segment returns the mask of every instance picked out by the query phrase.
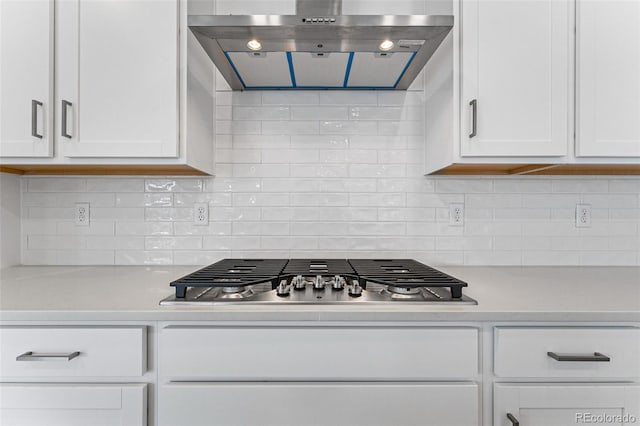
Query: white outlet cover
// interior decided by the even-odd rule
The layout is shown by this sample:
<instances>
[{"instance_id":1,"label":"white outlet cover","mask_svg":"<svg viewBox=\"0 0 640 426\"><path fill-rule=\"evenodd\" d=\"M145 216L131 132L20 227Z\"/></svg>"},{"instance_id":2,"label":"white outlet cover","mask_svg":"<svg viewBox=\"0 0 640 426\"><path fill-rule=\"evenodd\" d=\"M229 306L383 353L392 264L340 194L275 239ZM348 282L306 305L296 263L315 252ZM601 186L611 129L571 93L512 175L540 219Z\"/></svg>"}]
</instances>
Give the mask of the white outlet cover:
<instances>
[{"instance_id":1,"label":"white outlet cover","mask_svg":"<svg viewBox=\"0 0 640 426\"><path fill-rule=\"evenodd\" d=\"M587 204L577 204L575 214L575 227L591 227L591 205Z\"/></svg>"},{"instance_id":2,"label":"white outlet cover","mask_svg":"<svg viewBox=\"0 0 640 426\"><path fill-rule=\"evenodd\" d=\"M90 203L75 203L75 226L90 226Z\"/></svg>"},{"instance_id":3,"label":"white outlet cover","mask_svg":"<svg viewBox=\"0 0 640 426\"><path fill-rule=\"evenodd\" d=\"M193 221L194 225L205 226L209 224L209 205L206 203L194 203Z\"/></svg>"},{"instance_id":4,"label":"white outlet cover","mask_svg":"<svg viewBox=\"0 0 640 426\"><path fill-rule=\"evenodd\" d=\"M464 203L453 203L449 205L449 224L452 226L464 226Z\"/></svg>"}]
</instances>

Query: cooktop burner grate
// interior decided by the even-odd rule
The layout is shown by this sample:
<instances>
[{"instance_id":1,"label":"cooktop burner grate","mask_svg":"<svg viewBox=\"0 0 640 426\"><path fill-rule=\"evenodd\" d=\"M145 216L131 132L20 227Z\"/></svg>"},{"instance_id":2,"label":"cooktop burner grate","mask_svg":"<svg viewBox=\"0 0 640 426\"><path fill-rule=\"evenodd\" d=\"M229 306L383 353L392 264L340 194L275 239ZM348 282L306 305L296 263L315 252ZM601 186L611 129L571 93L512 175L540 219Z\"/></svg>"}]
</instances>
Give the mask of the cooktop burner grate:
<instances>
[{"instance_id":1,"label":"cooktop burner grate","mask_svg":"<svg viewBox=\"0 0 640 426\"><path fill-rule=\"evenodd\" d=\"M184 298L188 287L243 287L268 282L276 285L284 267L288 261L281 259L225 259L203 268L170 283L170 285L176 288L176 297L180 298Z\"/></svg>"},{"instance_id":2,"label":"cooktop burner grate","mask_svg":"<svg viewBox=\"0 0 640 426\"><path fill-rule=\"evenodd\" d=\"M356 279L364 290L368 282L388 286L396 293L410 293L417 287L449 289L451 299L462 299L462 288L468 284L446 274L414 260L404 259L239 259L224 259L170 283L176 290L175 298L184 299L188 288L226 288L227 292L236 289L240 291L249 286L266 283L270 283L273 290L285 279L287 284L291 284L293 278L299 275L307 277L326 276L340 276L347 279Z\"/></svg>"},{"instance_id":3,"label":"cooktop burner grate","mask_svg":"<svg viewBox=\"0 0 640 426\"><path fill-rule=\"evenodd\" d=\"M328 259L324 260L320 259L290 259L283 271L284 276L285 275L354 275L355 273L352 267L346 259Z\"/></svg>"},{"instance_id":4,"label":"cooktop burner grate","mask_svg":"<svg viewBox=\"0 0 640 426\"><path fill-rule=\"evenodd\" d=\"M390 286L396 288L437 287L449 287L452 298L460 298L462 295L462 288L467 286L467 283L414 260L406 259L350 259L349 262L364 283L368 281Z\"/></svg>"}]
</instances>

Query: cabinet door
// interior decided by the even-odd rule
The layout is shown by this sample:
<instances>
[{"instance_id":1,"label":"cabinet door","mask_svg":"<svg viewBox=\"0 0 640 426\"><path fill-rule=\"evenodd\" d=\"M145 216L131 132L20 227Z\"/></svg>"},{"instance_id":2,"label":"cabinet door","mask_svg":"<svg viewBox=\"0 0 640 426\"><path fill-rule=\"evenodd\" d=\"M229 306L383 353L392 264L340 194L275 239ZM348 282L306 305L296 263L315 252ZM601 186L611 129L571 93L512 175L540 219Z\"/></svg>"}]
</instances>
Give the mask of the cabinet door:
<instances>
[{"instance_id":1,"label":"cabinet door","mask_svg":"<svg viewBox=\"0 0 640 426\"><path fill-rule=\"evenodd\" d=\"M526 385L496 384L494 391L494 426L511 426L515 423L508 418L506 414L511 414L520 424L528 426L562 426L591 423L613 425L633 424L640 421L640 386L636 385L608 384L590 384Z\"/></svg>"},{"instance_id":2,"label":"cabinet door","mask_svg":"<svg viewBox=\"0 0 640 426\"><path fill-rule=\"evenodd\" d=\"M461 156L566 156L571 134L569 121L572 92L570 88L571 77L573 3L568 0L534 0L512 1L490 0L470 0L462 2L462 49Z\"/></svg>"},{"instance_id":3,"label":"cabinet door","mask_svg":"<svg viewBox=\"0 0 640 426\"><path fill-rule=\"evenodd\" d=\"M53 98L53 0L1 0L0 8L0 157L46 157L52 155L52 107L51 102Z\"/></svg>"},{"instance_id":4,"label":"cabinet door","mask_svg":"<svg viewBox=\"0 0 640 426\"><path fill-rule=\"evenodd\" d=\"M470 426L479 424L478 401L478 386L473 383L330 383L263 383L239 382L235 383L172 383L161 387L159 405L159 425L164 426L373 426Z\"/></svg>"},{"instance_id":5,"label":"cabinet door","mask_svg":"<svg viewBox=\"0 0 640 426\"><path fill-rule=\"evenodd\" d=\"M178 131L178 0L66 0L56 3L56 110L57 136L62 155L70 157L177 157Z\"/></svg>"},{"instance_id":6,"label":"cabinet door","mask_svg":"<svg viewBox=\"0 0 640 426\"><path fill-rule=\"evenodd\" d=\"M640 1L619 0L615 1L591 0L577 2L577 115L576 156L595 156L640 157Z\"/></svg>"},{"instance_id":7,"label":"cabinet door","mask_svg":"<svg viewBox=\"0 0 640 426\"><path fill-rule=\"evenodd\" d=\"M111 384L98 385L88 384L67 385L63 384L1 384L0 389L0 424L10 426L128 426L146 426L146 384L121 385Z\"/></svg>"}]
</instances>

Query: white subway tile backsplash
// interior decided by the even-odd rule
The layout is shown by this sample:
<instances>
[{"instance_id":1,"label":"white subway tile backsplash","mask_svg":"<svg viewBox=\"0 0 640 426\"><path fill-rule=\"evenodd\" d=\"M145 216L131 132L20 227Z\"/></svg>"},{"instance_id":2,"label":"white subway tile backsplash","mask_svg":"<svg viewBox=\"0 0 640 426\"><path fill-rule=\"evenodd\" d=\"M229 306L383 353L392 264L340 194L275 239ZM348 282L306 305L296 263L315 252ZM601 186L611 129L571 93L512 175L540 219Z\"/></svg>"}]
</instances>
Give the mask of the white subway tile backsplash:
<instances>
[{"instance_id":1,"label":"white subway tile backsplash","mask_svg":"<svg viewBox=\"0 0 640 426\"><path fill-rule=\"evenodd\" d=\"M232 256L232 252L229 250L222 250L218 251L210 250L201 250L193 251L186 250L182 251L177 251L173 253L173 263L179 265L191 265L198 266L207 265Z\"/></svg>"},{"instance_id":2,"label":"white subway tile backsplash","mask_svg":"<svg viewBox=\"0 0 640 426\"><path fill-rule=\"evenodd\" d=\"M86 192L87 188L86 179L80 178L73 178L65 177L67 178L49 177L28 178L26 186L28 192Z\"/></svg>"},{"instance_id":3,"label":"white subway tile backsplash","mask_svg":"<svg viewBox=\"0 0 640 426\"><path fill-rule=\"evenodd\" d=\"M629 193L640 194L640 179L619 179L615 180L609 180L609 191L612 193Z\"/></svg>"},{"instance_id":4,"label":"white subway tile backsplash","mask_svg":"<svg viewBox=\"0 0 640 426\"><path fill-rule=\"evenodd\" d=\"M114 265L115 251L105 250L56 250L57 256L55 264L60 265Z\"/></svg>"},{"instance_id":5,"label":"white subway tile backsplash","mask_svg":"<svg viewBox=\"0 0 640 426\"><path fill-rule=\"evenodd\" d=\"M349 168L349 173L351 177L404 177L406 174L406 168L404 165L394 164L351 164Z\"/></svg>"},{"instance_id":6,"label":"white subway tile backsplash","mask_svg":"<svg viewBox=\"0 0 640 426\"><path fill-rule=\"evenodd\" d=\"M159 235L173 235L173 223L169 222L122 222L115 225L115 234L125 236L127 235L132 236Z\"/></svg>"},{"instance_id":7,"label":"white subway tile backsplash","mask_svg":"<svg viewBox=\"0 0 640 426\"><path fill-rule=\"evenodd\" d=\"M378 128L378 123L374 121L321 121L319 129L320 134L342 134L351 135L355 134L362 135L373 135L377 134Z\"/></svg>"},{"instance_id":8,"label":"white subway tile backsplash","mask_svg":"<svg viewBox=\"0 0 640 426\"><path fill-rule=\"evenodd\" d=\"M123 194L115 194L115 206L119 208L122 207L126 208L133 207L169 207L173 205L173 194L157 193L125 193ZM90 201L89 201L92 205L94 204Z\"/></svg>"},{"instance_id":9,"label":"white subway tile backsplash","mask_svg":"<svg viewBox=\"0 0 640 426\"><path fill-rule=\"evenodd\" d=\"M319 102L323 105L377 105L377 96L375 92L363 91L341 91L337 92L319 92Z\"/></svg>"},{"instance_id":10,"label":"white subway tile backsplash","mask_svg":"<svg viewBox=\"0 0 640 426\"><path fill-rule=\"evenodd\" d=\"M494 192L499 193L547 193L551 192L552 182L551 180L541 179L533 179L521 178L519 179L496 179L493 184Z\"/></svg>"},{"instance_id":11,"label":"white subway tile backsplash","mask_svg":"<svg viewBox=\"0 0 640 426\"><path fill-rule=\"evenodd\" d=\"M74 236L44 235L30 235L27 239L27 248L30 250L62 250L67 249L74 250L72 249L79 250L84 249L86 245L86 240L84 237Z\"/></svg>"},{"instance_id":12,"label":"white subway tile backsplash","mask_svg":"<svg viewBox=\"0 0 640 426\"><path fill-rule=\"evenodd\" d=\"M493 181L488 179L466 179L462 180L458 179L440 179L436 181L436 191L440 193L489 193L493 192Z\"/></svg>"},{"instance_id":13,"label":"white subway tile backsplash","mask_svg":"<svg viewBox=\"0 0 640 426\"><path fill-rule=\"evenodd\" d=\"M61 221L57 223L57 231L58 235L114 235L115 223L113 222L92 222L87 226L76 226L74 222L70 221Z\"/></svg>"},{"instance_id":14,"label":"white subway tile backsplash","mask_svg":"<svg viewBox=\"0 0 640 426\"><path fill-rule=\"evenodd\" d=\"M169 251L151 250L153 251L135 250L123 250L115 252L115 265L168 265L173 264L173 252Z\"/></svg>"},{"instance_id":15,"label":"white subway tile backsplash","mask_svg":"<svg viewBox=\"0 0 640 426\"><path fill-rule=\"evenodd\" d=\"M586 179L574 180L564 180L566 179L552 181L552 192L557 193L604 193L608 192L608 180L600 180L590 179Z\"/></svg>"},{"instance_id":16,"label":"white subway tile backsplash","mask_svg":"<svg viewBox=\"0 0 640 426\"><path fill-rule=\"evenodd\" d=\"M203 249L208 250L256 250L260 248L260 237L254 236L236 236L232 237L226 236L212 236L203 238Z\"/></svg>"},{"instance_id":17,"label":"white subway tile backsplash","mask_svg":"<svg viewBox=\"0 0 640 426\"><path fill-rule=\"evenodd\" d=\"M294 106L291 111L291 120L347 120L349 117L348 112L346 107L342 107L312 106L314 107L306 106Z\"/></svg>"},{"instance_id":18,"label":"white subway tile backsplash","mask_svg":"<svg viewBox=\"0 0 640 426\"><path fill-rule=\"evenodd\" d=\"M216 124L217 177L94 177L22 177L22 259L25 264L205 265L227 257L325 257L330 258L363 257L410 258L436 265L640 265L640 177L584 177L512 176L474 177L423 177L425 109L422 74L409 91L258 91L232 92L218 74ZM592 205L592 227L575 228L575 206L578 202ZM74 204L87 201L91 206L91 226L74 225ZM449 204L465 203L465 226L449 225ZM205 226L193 225L193 204L208 203L210 222ZM360 12L370 6L358 0Z\"/></svg>"},{"instance_id":19,"label":"white subway tile backsplash","mask_svg":"<svg viewBox=\"0 0 640 426\"><path fill-rule=\"evenodd\" d=\"M315 91L281 92L283 91L264 91L262 94L262 105L315 105L319 104L319 93Z\"/></svg>"},{"instance_id":20,"label":"white subway tile backsplash","mask_svg":"<svg viewBox=\"0 0 640 426\"><path fill-rule=\"evenodd\" d=\"M320 130L320 123L317 121L266 121L262 123L262 134L267 135L309 135L318 134Z\"/></svg>"},{"instance_id":21,"label":"white subway tile backsplash","mask_svg":"<svg viewBox=\"0 0 640 426\"><path fill-rule=\"evenodd\" d=\"M349 195L341 193L321 193L317 194L301 193L295 193L291 195L291 206L345 206L349 205Z\"/></svg>"},{"instance_id":22,"label":"white subway tile backsplash","mask_svg":"<svg viewBox=\"0 0 640 426\"><path fill-rule=\"evenodd\" d=\"M201 192L203 187L202 179L191 179L181 178L179 179L147 179L145 182L145 192Z\"/></svg>"},{"instance_id":23,"label":"white subway tile backsplash","mask_svg":"<svg viewBox=\"0 0 640 426\"><path fill-rule=\"evenodd\" d=\"M202 237L184 237L173 236L169 237L145 237L145 250L181 250L185 249L188 250L201 249L203 245L202 242Z\"/></svg>"},{"instance_id":24,"label":"white subway tile backsplash","mask_svg":"<svg viewBox=\"0 0 640 426\"><path fill-rule=\"evenodd\" d=\"M324 150L339 149L348 149L350 146L350 137L343 135L291 135L291 147L298 149L320 149Z\"/></svg>"},{"instance_id":25,"label":"white subway tile backsplash","mask_svg":"<svg viewBox=\"0 0 640 426\"><path fill-rule=\"evenodd\" d=\"M345 164L320 164L316 165L312 164L306 164L304 165L291 165L290 174L293 177L306 177L329 178L346 178L349 173L349 166Z\"/></svg>"},{"instance_id":26,"label":"white subway tile backsplash","mask_svg":"<svg viewBox=\"0 0 640 426\"><path fill-rule=\"evenodd\" d=\"M138 221L145 220L145 208L135 208L125 207L111 208L95 207L92 205L90 209L90 221Z\"/></svg>"},{"instance_id":27,"label":"white subway tile backsplash","mask_svg":"<svg viewBox=\"0 0 640 426\"><path fill-rule=\"evenodd\" d=\"M252 107L238 106L233 108L233 119L241 121L254 120L289 120L291 117L291 112L289 106L261 107Z\"/></svg>"},{"instance_id":28,"label":"white subway tile backsplash","mask_svg":"<svg viewBox=\"0 0 640 426\"><path fill-rule=\"evenodd\" d=\"M157 208L148 208L144 209L144 220L149 222L160 221L174 222L185 221L193 221L193 208L179 208L165 207Z\"/></svg>"},{"instance_id":29,"label":"white subway tile backsplash","mask_svg":"<svg viewBox=\"0 0 640 426\"><path fill-rule=\"evenodd\" d=\"M145 247L145 237L117 236L85 236L86 244L86 248L90 250L143 250Z\"/></svg>"},{"instance_id":30,"label":"white subway tile backsplash","mask_svg":"<svg viewBox=\"0 0 640 426\"><path fill-rule=\"evenodd\" d=\"M197 225L187 222L177 222L173 224L174 228L173 231L176 236L187 235L231 235L231 222L224 222L218 221L209 224L208 226Z\"/></svg>"},{"instance_id":31,"label":"white subway tile backsplash","mask_svg":"<svg viewBox=\"0 0 640 426\"><path fill-rule=\"evenodd\" d=\"M390 235L404 235L406 232L406 224L399 222L361 222L359 223L350 223L348 229L349 235Z\"/></svg>"},{"instance_id":32,"label":"white subway tile backsplash","mask_svg":"<svg viewBox=\"0 0 640 426\"><path fill-rule=\"evenodd\" d=\"M135 178L130 179L128 178L92 178L87 180L86 191L89 192L127 192L138 193L144 191L144 180Z\"/></svg>"}]
</instances>

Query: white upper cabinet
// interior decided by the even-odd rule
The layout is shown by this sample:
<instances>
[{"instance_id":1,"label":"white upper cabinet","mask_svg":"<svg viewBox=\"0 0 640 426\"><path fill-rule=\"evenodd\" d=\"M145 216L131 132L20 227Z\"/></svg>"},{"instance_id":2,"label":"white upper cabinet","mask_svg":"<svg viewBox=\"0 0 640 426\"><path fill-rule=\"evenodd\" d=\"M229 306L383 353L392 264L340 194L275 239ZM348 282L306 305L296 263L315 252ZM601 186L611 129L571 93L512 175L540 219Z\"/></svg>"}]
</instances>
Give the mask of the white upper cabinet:
<instances>
[{"instance_id":1,"label":"white upper cabinet","mask_svg":"<svg viewBox=\"0 0 640 426\"><path fill-rule=\"evenodd\" d=\"M0 157L47 157L53 154L51 113L53 96L52 74L53 58L52 32L53 28L53 0L1 0L0 8Z\"/></svg>"},{"instance_id":2,"label":"white upper cabinet","mask_svg":"<svg viewBox=\"0 0 640 426\"><path fill-rule=\"evenodd\" d=\"M640 2L626 0L604 1L588 1L580 0L577 5L577 67L576 71L577 83L577 116L576 155L587 157L640 157Z\"/></svg>"},{"instance_id":3,"label":"white upper cabinet","mask_svg":"<svg viewBox=\"0 0 640 426\"><path fill-rule=\"evenodd\" d=\"M176 62L178 55L178 0L151 1L67 0L56 3L56 120L62 155L70 157L176 157L178 153L178 69Z\"/></svg>"},{"instance_id":4,"label":"white upper cabinet","mask_svg":"<svg viewBox=\"0 0 640 426\"><path fill-rule=\"evenodd\" d=\"M568 0L534 0L520 1L469 0L461 2L462 42L461 69L462 73L461 122L461 156L565 156L572 133L570 129L572 65L572 43L573 3Z\"/></svg>"}]
</instances>

